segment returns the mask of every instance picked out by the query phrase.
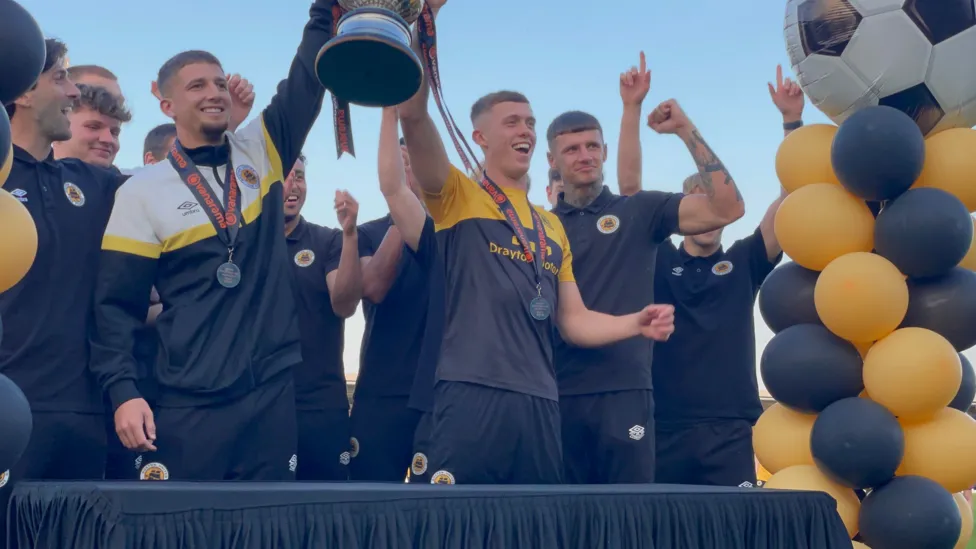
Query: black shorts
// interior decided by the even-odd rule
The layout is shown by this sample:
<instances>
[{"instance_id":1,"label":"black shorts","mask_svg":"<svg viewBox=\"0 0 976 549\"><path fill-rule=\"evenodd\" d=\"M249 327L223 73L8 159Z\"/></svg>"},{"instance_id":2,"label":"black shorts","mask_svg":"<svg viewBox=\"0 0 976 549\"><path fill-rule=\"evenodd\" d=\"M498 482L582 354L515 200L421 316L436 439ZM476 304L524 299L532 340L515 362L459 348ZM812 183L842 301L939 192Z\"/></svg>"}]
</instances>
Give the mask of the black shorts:
<instances>
[{"instance_id":1,"label":"black shorts","mask_svg":"<svg viewBox=\"0 0 976 549\"><path fill-rule=\"evenodd\" d=\"M105 478L109 480L133 480L138 479L141 466L140 453L127 449L122 443L115 431L114 414L106 414L105 418L107 442L107 452L105 470Z\"/></svg>"},{"instance_id":2,"label":"black shorts","mask_svg":"<svg viewBox=\"0 0 976 549\"><path fill-rule=\"evenodd\" d=\"M348 480L348 467L353 453L350 442L349 413L348 409L302 410L297 412L298 426L298 465L296 473L297 480L306 481L339 481Z\"/></svg>"},{"instance_id":3,"label":"black shorts","mask_svg":"<svg viewBox=\"0 0 976 549\"><path fill-rule=\"evenodd\" d=\"M410 474L408 478L408 483L430 483L429 454L430 438L432 434L432 430L433 414L429 412L422 415L415 431L413 447L413 455L410 468Z\"/></svg>"},{"instance_id":4,"label":"black shorts","mask_svg":"<svg viewBox=\"0 0 976 549\"><path fill-rule=\"evenodd\" d=\"M194 480L198 481L253 480L279 481L294 480L297 466L297 425L294 387L290 371L272 379L239 398L204 407L169 408L159 407L154 411L157 430L156 451L143 453L139 478L146 480Z\"/></svg>"},{"instance_id":5,"label":"black shorts","mask_svg":"<svg viewBox=\"0 0 976 549\"><path fill-rule=\"evenodd\" d=\"M408 408L408 397L357 397L354 401L351 417L354 454L350 466L350 476L353 481L405 482L413 453L413 437L421 414L416 410Z\"/></svg>"},{"instance_id":6,"label":"black shorts","mask_svg":"<svg viewBox=\"0 0 976 549\"><path fill-rule=\"evenodd\" d=\"M104 416L78 413L34 412L33 417L33 429L27 448L15 466L5 472L0 470L0 546L6 543L7 508L14 485L21 480L99 480L103 478L106 455L106 432Z\"/></svg>"},{"instance_id":7,"label":"black shorts","mask_svg":"<svg viewBox=\"0 0 976 549\"><path fill-rule=\"evenodd\" d=\"M752 423L746 420L705 420L693 424L658 423L657 428L657 479L659 483L728 486L752 486L756 484L755 460L752 442Z\"/></svg>"},{"instance_id":8,"label":"black shorts","mask_svg":"<svg viewBox=\"0 0 976 549\"><path fill-rule=\"evenodd\" d=\"M432 484L558 484L562 482L562 446L559 434L559 407L556 401L490 387L460 382L439 382L435 389L435 407L433 415L433 435L430 440L429 470Z\"/></svg>"},{"instance_id":9,"label":"black shorts","mask_svg":"<svg viewBox=\"0 0 976 549\"><path fill-rule=\"evenodd\" d=\"M634 390L562 397L560 403L562 418L562 434L565 456L567 483L580 484L651 483L655 480L655 451L654 408L653 392L649 390Z\"/></svg>"}]
</instances>

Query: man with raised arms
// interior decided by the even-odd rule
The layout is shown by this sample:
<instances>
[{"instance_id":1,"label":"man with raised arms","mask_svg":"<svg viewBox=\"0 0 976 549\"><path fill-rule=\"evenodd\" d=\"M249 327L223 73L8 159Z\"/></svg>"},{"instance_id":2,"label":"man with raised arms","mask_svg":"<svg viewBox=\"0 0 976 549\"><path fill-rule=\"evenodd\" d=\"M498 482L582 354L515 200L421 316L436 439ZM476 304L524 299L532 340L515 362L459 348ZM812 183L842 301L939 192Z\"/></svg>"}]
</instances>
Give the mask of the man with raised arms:
<instances>
[{"instance_id":1,"label":"man with raised arms","mask_svg":"<svg viewBox=\"0 0 976 549\"><path fill-rule=\"evenodd\" d=\"M673 310L667 306L650 305L631 315L613 316L590 311L582 301L573 276L571 250L559 219L543 209L529 205L526 195L526 177L535 143L535 119L527 99L518 92L502 91L483 96L472 106L473 139L484 152L484 179L478 183L450 164L445 148L427 108L429 90L425 85L417 95L399 108L402 129L410 157L411 167L443 245L445 264L445 329L436 376L431 454L432 483L552 484L562 482L562 453L557 389L552 356L552 331L557 325L564 338L581 347L598 347L636 336L665 340L673 330Z\"/></svg>"}]
</instances>

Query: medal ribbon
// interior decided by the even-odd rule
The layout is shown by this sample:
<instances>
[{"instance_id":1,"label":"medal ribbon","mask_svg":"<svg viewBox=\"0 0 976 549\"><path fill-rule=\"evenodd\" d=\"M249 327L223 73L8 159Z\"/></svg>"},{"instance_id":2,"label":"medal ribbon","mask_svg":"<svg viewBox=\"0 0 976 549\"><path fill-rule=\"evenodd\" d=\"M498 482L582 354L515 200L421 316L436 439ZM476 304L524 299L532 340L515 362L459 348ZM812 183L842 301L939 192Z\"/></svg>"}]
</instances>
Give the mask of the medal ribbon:
<instances>
[{"instance_id":1,"label":"medal ribbon","mask_svg":"<svg viewBox=\"0 0 976 549\"><path fill-rule=\"evenodd\" d=\"M337 151L337 158L341 158L344 153L348 153L355 158L353 136L351 127L350 106L348 101L338 98L335 94L331 94L333 109L335 140ZM332 14L334 23L332 35L336 37L339 21L346 12L337 2L332 9Z\"/></svg>"},{"instance_id":2,"label":"medal ribbon","mask_svg":"<svg viewBox=\"0 0 976 549\"><path fill-rule=\"evenodd\" d=\"M541 219L535 208L529 204L533 222L537 232L539 247L538 253L533 253L525 228L519 217L512 203L502 189L485 175L481 183L482 188L489 194L502 213L520 243L527 261L533 264L535 273L535 281L538 294L540 297L543 277L542 273L547 257L548 240Z\"/></svg>"},{"instance_id":3,"label":"medal ribbon","mask_svg":"<svg viewBox=\"0 0 976 549\"><path fill-rule=\"evenodd\" d=\"M223 206L214 197L214 192L210 184L187 154L177 138L172 145L168 159L173 167L204 209L216 231L218 237L227 247L229 256L231 257L238 238L241 220L240 192L230 157L227 162L225 180L223 185L224 197Z\"/></svg>"}]
</instances>

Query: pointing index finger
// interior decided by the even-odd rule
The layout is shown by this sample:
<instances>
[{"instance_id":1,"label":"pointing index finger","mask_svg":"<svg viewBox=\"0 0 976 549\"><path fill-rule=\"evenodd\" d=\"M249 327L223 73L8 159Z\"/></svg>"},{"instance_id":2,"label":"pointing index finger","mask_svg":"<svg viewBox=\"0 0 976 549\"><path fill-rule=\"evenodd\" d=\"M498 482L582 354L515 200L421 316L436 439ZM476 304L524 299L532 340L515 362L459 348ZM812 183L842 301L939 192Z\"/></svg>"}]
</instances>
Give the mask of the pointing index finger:
<instances>
[{"instance_id":1,"label":"pointing index finger","mask_svg":"<svg viewBox=\"0 0 976 549\"><path fill-rule=\"evenodd\" d=\"M646 72L646 59L645 54L642 50L640 53L640 64L639 62L640 72L642 73Z\"/></svg>"},{"instance_id":2,"label":"pointing index finger","mask_svg":"<svg viewBox=\"0 0 976 549\"><path fill-rule=\"evenodd\" d=\"M782 67L781 65L777 65L776 78L777 86L777 90L781 89L783 85L783 74Z\"/></svg>"}]
</instances>

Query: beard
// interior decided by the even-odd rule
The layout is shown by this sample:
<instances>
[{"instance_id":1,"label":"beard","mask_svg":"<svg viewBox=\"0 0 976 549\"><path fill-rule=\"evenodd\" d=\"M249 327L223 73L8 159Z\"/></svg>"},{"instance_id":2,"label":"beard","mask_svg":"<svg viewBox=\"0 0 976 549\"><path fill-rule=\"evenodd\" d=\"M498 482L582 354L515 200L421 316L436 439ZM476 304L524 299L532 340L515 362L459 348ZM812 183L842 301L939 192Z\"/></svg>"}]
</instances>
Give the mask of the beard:
<instances>
[{"instance_id":1,"label":"beard","mask_svg":"<svg viewBox=\"0 0 976 549\"><path fill-rule=\"evenodd\" d=\"M228 129L230 123L224 122L219 123L209 124L203 124L201 127L201 133L205 140L214 144L222 142L223 135Z\"/></svg>"},{"instance_id":2,"label":"beard","mask_svg":"<svg viewBox=\"0 0 976 549\"><path fill-rule=\"evenodd\" d=\"M65 114L59 109L52 108L49 112L45 112L39 121L39 125L40 133L52 142L67 141L71 139L72 135L70 126L70 122Z\"/></svg>"}]
</instances>

